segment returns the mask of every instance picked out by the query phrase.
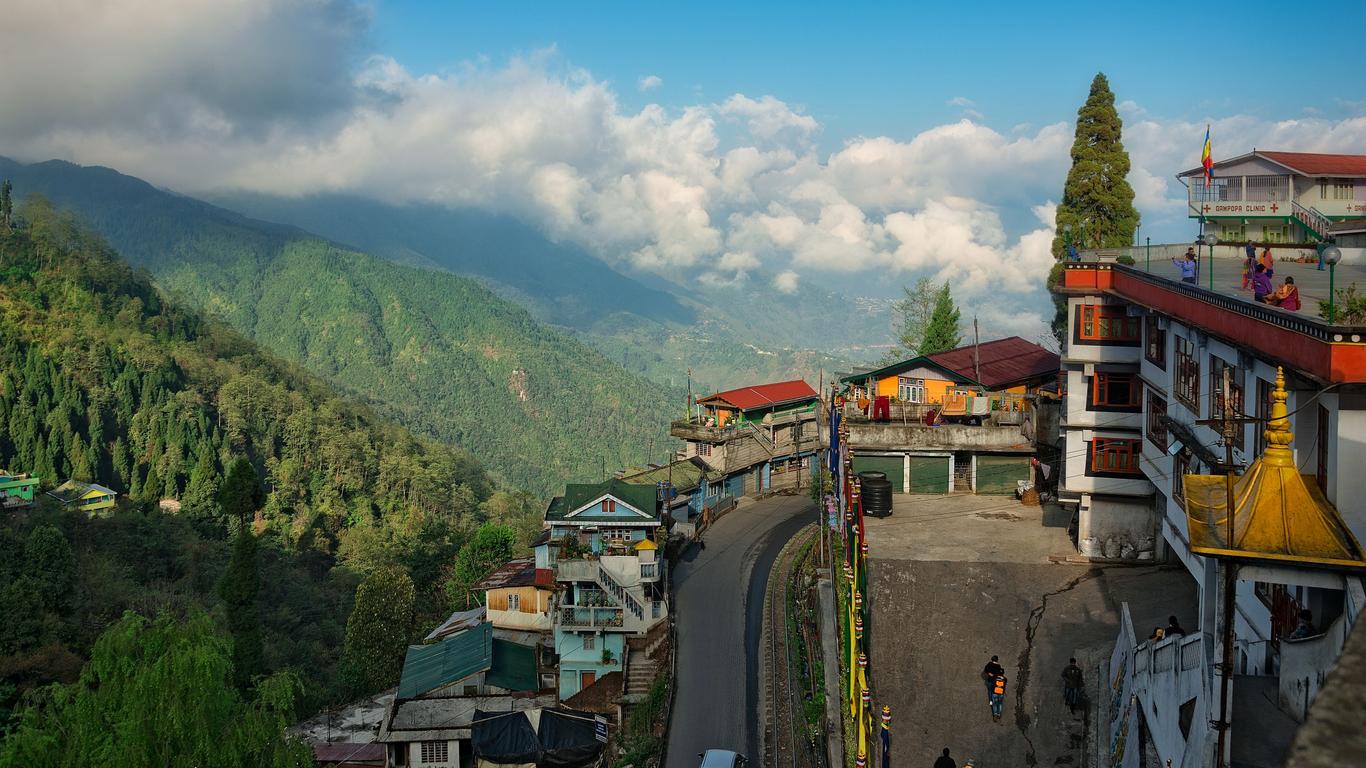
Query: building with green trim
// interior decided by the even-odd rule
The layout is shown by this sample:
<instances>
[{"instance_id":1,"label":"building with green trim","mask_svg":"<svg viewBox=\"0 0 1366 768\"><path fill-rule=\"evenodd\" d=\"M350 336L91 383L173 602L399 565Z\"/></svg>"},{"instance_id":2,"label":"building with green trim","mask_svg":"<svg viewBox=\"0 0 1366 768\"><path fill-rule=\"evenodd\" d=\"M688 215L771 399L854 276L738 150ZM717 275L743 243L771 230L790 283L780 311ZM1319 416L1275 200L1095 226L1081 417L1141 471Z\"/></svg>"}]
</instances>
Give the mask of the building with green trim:
<instances>
[{"instance_id":1,"label":"building with green trim","mask_svg":"<svg viewBox=\"0 0 1366 768\"><path fill-rule=\"evenodd\" d=\"M74 480L69 480L48 492L49 496L55 499L65 507L76 509L92 514L115 507L117 493L111 489L95 483L85 483Z\"/></svg>"},{"instance_id":2,"label":"building with green trim","mask_svg":"<svg viewBox=\"0 0 1366 768\"><path fill-rule=\"evenodd\" d=\"M0 472L0 509L15 509L28 507L33 505L35 501L35 496L40 480L35 476L25 473Z\"/></svg>"}]
</instances>

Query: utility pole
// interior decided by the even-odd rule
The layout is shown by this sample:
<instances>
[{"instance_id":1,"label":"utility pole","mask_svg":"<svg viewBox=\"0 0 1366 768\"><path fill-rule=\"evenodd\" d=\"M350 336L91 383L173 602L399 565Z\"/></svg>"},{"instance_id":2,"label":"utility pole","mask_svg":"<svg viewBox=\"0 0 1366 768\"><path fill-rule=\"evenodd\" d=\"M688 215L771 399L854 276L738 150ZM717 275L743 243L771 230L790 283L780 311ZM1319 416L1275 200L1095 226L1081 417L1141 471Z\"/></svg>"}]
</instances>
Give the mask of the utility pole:
<instances>
[{"instance_id":1,"label":"utility pole","mask_svg":"<svg viewBox=\"0 0 1366 768\"><path fill-rule=\"evenodd\" d=\"M1218 723L1217 768L1228 768L1230 752L1230 716L1233 669L1234 622L1237 562L1227 558L1224 562L1223 626L1221 671L1220 718ZM1235 418L1233 407L1230 369L1226 366L1223 370L1222 438L1225 446L1225 515L1227 526L1225 546L1230 549L1234 549L1234 517L1235 511L1233 460L1233 447Z\"/></svg>"},{"instance_id":2,"label":"utility pole","mask_svg":"<svg viewBox=\"0 0 1366 768\"><path fill-rule=\"evenodd\" d=\"M977 317L975 314L973 319L974 335L974 362L975 378L978 384L981 385L980 366L978 323Z\"/></svg>"}]
</instances>

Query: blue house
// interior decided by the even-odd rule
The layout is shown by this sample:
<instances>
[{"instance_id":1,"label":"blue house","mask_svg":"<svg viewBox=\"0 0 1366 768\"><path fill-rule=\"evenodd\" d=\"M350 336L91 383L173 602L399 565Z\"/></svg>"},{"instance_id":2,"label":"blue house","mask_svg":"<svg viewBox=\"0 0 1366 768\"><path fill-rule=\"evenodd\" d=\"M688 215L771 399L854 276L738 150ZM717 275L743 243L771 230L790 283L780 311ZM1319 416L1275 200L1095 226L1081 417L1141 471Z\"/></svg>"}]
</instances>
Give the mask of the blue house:
<instances>
[{"instance_id":1,"label":"blue house","mask_svg":"<svg viewBox=\"0 0 1366 768\"><path fill-rule=\"evenodd\" d=\"M660 493L656 485L612 480L600 484L568 484L564 494L552 500L546 511L547 530L534 545L537 568L553 568L559 593L553 613L554 645L559 661L559 696L566 700L613 672L622 672L628 651L626 637L644 634L668 617L664 567L655 539L663 535Z\"/></svg>"}]
</instances>

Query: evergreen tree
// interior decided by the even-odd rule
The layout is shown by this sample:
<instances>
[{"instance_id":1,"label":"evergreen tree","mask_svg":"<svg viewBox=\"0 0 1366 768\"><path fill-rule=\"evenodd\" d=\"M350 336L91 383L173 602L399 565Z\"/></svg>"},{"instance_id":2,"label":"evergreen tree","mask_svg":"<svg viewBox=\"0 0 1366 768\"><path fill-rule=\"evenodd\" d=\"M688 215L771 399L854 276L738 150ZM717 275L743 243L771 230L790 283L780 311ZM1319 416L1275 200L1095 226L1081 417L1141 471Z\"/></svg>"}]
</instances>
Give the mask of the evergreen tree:
<instances>
[{"instance_id":1,"label":"evergreen tree","mask_svg":"<svg viewBox=\"0 0 1366 768\"><path fill-rule=\"evenodd\" d=\"M218 499L220 488L220 481L211 450L206 446L201 448L195 466L190 474L186 489L181 501L183 514L199 523L215 527L221 525L222 515Z\"/></svg>"},{"instance_id":2,"label":"evergreen tree","mask_svg":"<svg viewBox=\"0 0 1366 768\"><path fill-rule=\"evenodd\" d=\"M882 363L889 364L919 354L929 327L938 289L928 278L920 278L913 288L904 286L904 298L893 306L893 310L900 319L900 326L898 334L898 345L885 356Z\"/></svg>"},{"instance_id":3,"label":"evergreen tree","mask_svg":"<svg viewBox=\"0 0 1366 768\"><path fill-rule=\"evenodd\" d=\"M30 532L24 546L24 574L33 580L40 602L49 609L55 609L66 604L69 599L75 573L72 549L64 534L55 526L44 524L36 527Z\"/></svg>"},{"instance_id":4,"label":"evergreen tree","mask_svg":"<svg viewBox=\"0 0 1366 768\"><path fill-rule=\"evenodd\" d=\"M453 610L465 610L471 603L479 604L483 595L471 594L472 586L489 575L513 556L517 544L518 534L511 526L489 522L482 525L471 540L462 547L457 556L454 571L445 588Z\"/></svg>"},{"instance_id":5,"label":"evergreen tree","mask_svg":"<svg viewBox=\"0 0 1366 768\"><path fill-rule=\"evenodd\" d=\"M1140 217L1133 205L1134 193L1126 178L1130 168L1130 161L1121 141L1122 122L1114 106L1114 97L1104 73L1098 73L1093 80L1088 98L1078 112L1074 143L1071 150L1072 165L1067 176L1061 202L1056 209L1056 234L1052 244L1052 252L1058 259L1064 257L1066 242L1065 229L1070 227L1072 242L1081 248L1131 246Z\"/></svg>"},{"instance_id":6,"label":"evergreen tree","mask_svg":"<svg viewBox=\"0 0 1366 768\"><path fill-rule=\"evenodd\" d=\"M239 524L243 526L250 524L256 510L260 509L264 503L264 493L255 469L246 457L238 457L230 467L219 491L219 504L224 516L230 524Z\"/></svg>"},{"instance_id":7,"label":"evergreen tree","mask_svg":"<svg viewBox=\"0 0 1366 768\"><path fill-rule=\"evenodd\" d=\"M398 682L406 652L414 610L415 587L407 572L398 566L377 569L365 578L357 588L353 611L347 622L342 662L344 675L350 688L357 694L369 694L394 685Z\"/></svg>"},{"instance_id":8,"label":"evergreen tree","mask_svg":"<svg viewBox=\"0 0 1366 768\"><path fill-rule=\"evenodd\" d=\"M232 638L233 678L241 691L249 691L255 678L264 671L263 650L257 601L260 589L260 581L256 538L249 526L242 526L235 537L231 559L219 587L220 596L224 602L228 628Z\"/></svg>"},{"instance_id":9,"label":"evergreen tree","mask_svg":"<svg viewBox=\"0 0 1366 768\"><path fill-rule=\"evenodd\" d=\"M152 622L130 612L101 635L76 684L54 686L19 716L18 723L0 744L0 764L19 766L125 765L130 766L202 766L209 768L252 765L267 768L304 768L313 764L308 746L284 734L300 688L297 676L283 672L261 682L254 701L245 700L231 684L232 669L227 643L204 613L195 610L183 624L164 614Z\"/></svg>"},{"instance_id":10,"label":"evergreen tree","mask_svg":"<svg viewBox=\"0 0 1366 768\"><path fill-rule=\"evenodd\" d=\"M7 228L11 227L13 206L12 201L12 183L9 179L5 179L0 185L0 224Z\"/></svg>"},{"instance_id":11,"label":"evergreen tree","mask_svg":"<svg viewBox=\"0 0 1366 768\"><path fill-rule=\"evenodd\" d=\"M961 344L960 321L960 313L951 295L949 283L945 282L936 293L933 309L918 352L923 356L956 348Z\"/></svg>"}]
</instances>

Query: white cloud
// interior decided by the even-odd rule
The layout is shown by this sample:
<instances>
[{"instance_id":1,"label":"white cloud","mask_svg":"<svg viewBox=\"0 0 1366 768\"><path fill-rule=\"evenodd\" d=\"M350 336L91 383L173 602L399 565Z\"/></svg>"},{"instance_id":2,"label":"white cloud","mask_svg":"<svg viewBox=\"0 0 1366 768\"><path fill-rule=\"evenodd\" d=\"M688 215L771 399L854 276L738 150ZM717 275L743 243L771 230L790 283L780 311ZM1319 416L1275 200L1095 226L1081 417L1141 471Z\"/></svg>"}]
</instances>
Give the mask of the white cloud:
<instances>
[{"instance_id":1,"label":"white cloud","mask_svg":"<svg viewBox=\"0 0 1366 768\"><path fill-rule=\"evenodd\" d=\"M653 90L663 85L663 79L656 75L648 75L640 78L638 82L638 89L643 92Z\"/></svg>"},{"instance_id":2,"label":"white cloud","mask_svg":"<svg viewBox=\"0 0 1366 768\"><path fill-rule=\"evenodd\" d=\"M0 112L0 152L31 160L55 157L109 165L187 193L242 190L291 195L341 191L403 202L479 207L521 217L602 257L718 285L735 285L760 275L785 292L829 274L876 270L881 281L911 282L922 275L953 282L955 294L1005 329L1049 312L1041 288L1051 261L1052 203L1061 190L1073 136L1071 117L1040 127L1020 123L1003 134L972 118L935 126L909 137L855 136L825 155L813 143L823 127L813 116L773 95L734 94L716 103L626 109L610 85L562 60L553 49L499 64L477 61L440 73L411 72L389 57L361 55L368 15L340 0L243 0L229 12L206 0L197 14L75 8L71 1L11 10L0 30L0 71L26 74L0 79L0 102L26 107ZM1144 233L1182 227L1185 199L1172 174L1196 163L1205 121L1160 120L1133 102L1121 102L1137 202L1144 215ZM1366 151L1366 116L1333 121L1318 116L1272 123L1245 115L1212 120L1216 159L1258 146L1315 151ZM972 111L979 105L960 95L948 105ZM660 85L658 76L646 75L636 84L645 91Z\"/></svg>"}]
</instances>

